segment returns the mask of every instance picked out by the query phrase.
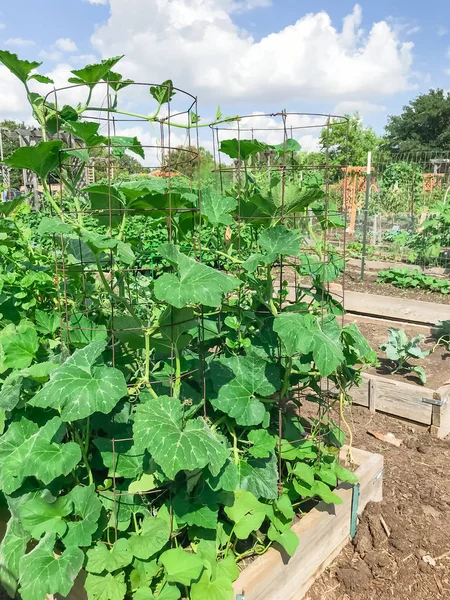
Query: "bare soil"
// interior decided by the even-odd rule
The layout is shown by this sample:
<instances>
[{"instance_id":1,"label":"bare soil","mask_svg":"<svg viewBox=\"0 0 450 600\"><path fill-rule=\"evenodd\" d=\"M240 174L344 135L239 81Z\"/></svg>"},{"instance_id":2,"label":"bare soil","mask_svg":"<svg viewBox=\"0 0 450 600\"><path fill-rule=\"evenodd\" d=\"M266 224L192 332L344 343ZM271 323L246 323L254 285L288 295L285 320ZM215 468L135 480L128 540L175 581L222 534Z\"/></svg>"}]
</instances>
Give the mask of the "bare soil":
<instances>
[{"instance_id":1,"label":"bare soil","mask_svg":"<svg viewBox=\"0 0 450 600\"><path fill-rule=\"evenodd\" d=\"M352 271L346 271L345 277L338 281L343 286L344 290L348 290L358 292L364 292L372 294L396 297L429 302L434 302L442 304L450 304L450 294L443 294L439 292L428 291L415 288L402 289L390 284L382 283L376 283L376 276L371 274L367 274L363 282L360 281L360 274Z\"/></svg>"},{"instance_id":2,"label":"bare soil","mask_svg":"<svg viewBox=\"0 0 450 600\"><path fill-rule=\"evenodd\" d=\"M402 324L397 325L380 321L379 323L367 322L363 320L347 316L346 322L356 322L360 330L372 347L378 354L380 366L371 368L367 372L383 376L400 381L404 381L408 383L422 385L418 376L413 373L403 372L392 374L393 362L388 359L383 351L379 349L380 345L387 342L389 326L404 330L409 338L426 332L425 328L412 325ZM427 376L426 387L436 389L445 383L450 377L450 353L444 345L440 345L432 352L437 340L428 333L425 333L425 337L420 346L425 350L430 350L430 354L423 359L410 361L410 365L419 365L423 367Z\"/></svg>"},{"instance_id":3,"label":"bare soil","mask_svg":"<svg viewBox=\"0 0 450 600\"><path fill-rule=\"evenodd\" d=\"M352 425L355 447L384 454L385 468L383 484L384 500L379 504L370 503L360 520L356 538L346 546L341 554L312 587L305 600L435 600L450 598L450 482L448 466L450 461L450 440L437 440L432 438L428 432L382 414L372 415L363 407L351 407L347 419ZM399 448L380 441L367 434L368 429L383 433L390 432L404 441ZM389 536L383 527L381 517L387 525Z\"/></svg>"}]
</instances>

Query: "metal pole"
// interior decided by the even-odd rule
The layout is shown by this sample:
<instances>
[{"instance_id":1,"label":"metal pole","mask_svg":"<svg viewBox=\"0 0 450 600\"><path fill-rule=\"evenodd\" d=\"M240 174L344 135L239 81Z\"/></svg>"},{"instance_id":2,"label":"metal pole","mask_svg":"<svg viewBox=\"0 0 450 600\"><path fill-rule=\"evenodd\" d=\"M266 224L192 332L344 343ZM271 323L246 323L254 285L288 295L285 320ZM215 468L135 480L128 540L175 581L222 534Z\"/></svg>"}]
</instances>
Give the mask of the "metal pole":
<instances>
[{"instance_id":1,"label":"metal pole","mask_svg":"<svg viewBox=\"0 0 450 600\"><path fill-rule=\"evenodd\" d=\"M362 251L361 268L361 281L364 281L364 276L366 253L367 234L368 216L369 200L370 196L371 178L371 152L368 152L367 164L366 185L366 191L364 212L363 229Z\"/></svg>"}]
</instances>

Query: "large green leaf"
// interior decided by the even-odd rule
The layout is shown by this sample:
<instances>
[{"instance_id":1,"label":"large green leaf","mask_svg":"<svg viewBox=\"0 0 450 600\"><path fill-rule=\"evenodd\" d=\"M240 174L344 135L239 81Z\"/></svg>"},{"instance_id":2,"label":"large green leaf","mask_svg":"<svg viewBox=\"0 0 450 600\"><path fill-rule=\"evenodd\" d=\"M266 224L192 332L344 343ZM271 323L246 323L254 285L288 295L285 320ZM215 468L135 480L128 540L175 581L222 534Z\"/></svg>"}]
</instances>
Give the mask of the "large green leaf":
<instances>
[{"instance_id":1,"label":"large green leaf","mask_svg":"<svg viewBox=\"0 0 450 600\"><path fill-rule=\"evenodd\" d=\"M150 86L150 93L156 101L160 104L168 103L176 93L173 88L173 84L172 80L168 79L161 84L156 86Z\"/></svg>"},{"instance_id":2,"label":"large green leaf","mask_svg":"<svg viewBox=\"0 0 450 600\"><path fill-rule=\"evenodd\" d=\"M61 125L61 128L67 132L84 141L87 147L99 146L105 144L108 139L99 134L100 123L87 121L78 121L76 122L66 122Z\"/></svg>"},{"instance_id":3,"label":"large green leaf","mask_svg":"<svg viewBox=\"0 0 450 600\"><path fill-rule=\"evenodd\" d=\"M179 583L183 585L188 586L199 578L203 569L203 561L199 556L185 551L180 548L176 548L165 551L161 556L159 561L164 567L166 574L167 581L173 583Z\"/></svg>"},{"instance_id":4,"label":"large green leaf","mask_svg":"<svg viewBox=\"0 0 450 600\"><path fill-rule=\"evenodd\" d=\"M66 517L71 512L72 506L71 500L66 496L58 497L54 502L48 502L45 498L39 497L28 500L19 508L20 518L21 522L25 530L31 534L33 538L38 539L45 533L50 533L62 537L67 529L67 524L63 517Z\"/></svg>"},{"instance_id":5,"label":"large green leaf","mask_svg":"<svg viewBox=\"0 0 450 600\"><path fill-rule=\"evenodd\" d=\"M37 174L41 179L45 179L49 173L58 167L60 163L60 158L59 153L63 144L59 139L51 141L41 142L35 146L26 146L19 148L12 153L4 162L8 167L16 169L25 169L30 170Z\"/></svg>"},{"instance_id":6,"label":"large green leaf","mask_svg":"<svg viewBox=\"0 0 450 600\"><path fill-rule=\"evenodd\" d=\"M19 488L25 477L33 476L47 485L60 475L66 475L75 468L81 458L81 452L79 446L74 442L60 444L53 442L54 437L58 440L62 439L65 429L63 422L59 417L55 417L41 427L22 416L20 419L12 423L4 435L0 439L0 462L2 466L0 470L0 487L5 493L9 494Z\"/></svg>"},{"instance_id":7,"label":"large green leaf","mask_svg":"<svg viewBox=\"0 0 450 600\"><path fill-rule=\"evenodd\" d=\"M19 575L19 568L20 560L25 554L27 546L31 536L25 531L19 520L16 508L16 501L20 506L23 496L17 501L8 500L8 504L11 514L7 524L6 531L0 545L0 584L13 599L17 590Z\"/></svg>"},{"instance_id":8,"label":"large green leaf","mask_svg":"<svg viewBox=\"0 0 450 600\"><path fill-rule=\"evenodd\" d=\"M94 341L106 340L107 336L107 333L105 325L98 325L86 317L82 314L77 314L70 317L68 325L68 332L66 329L64 333L68 334L68 342L77 348L82 348Z\"/></svg>"},{"instance_id":9,"label":"large green leaf","mask_svg":"<svg viewBox=\"0 0 450 600\"><path fill-rule=\"evenodd\" d=\"M213 307L221 305L223 295L230 292L238 287L240 283L237 279L198 262L182 254L175 248L167 244L160 248L161 253L169 253L175 257L178 268L178 276L170 273L165 273L156 280L154 289L156 297L160 300L165 301L177 308L181 308L188 304L201 304Z\"/></svg>"},{"instance_id":10,"label":"large green leaf","mask_svg":"<svg viewBox=\"0 0 450 600\"><path fill-rule=\"evenodd\" d=\"M261 526L266 517L266 505L260 502L252 493L243 490L235 491L234 505L224 508L227 517L235 524L234 529L235 535L240 539L247 539L253 531L257 531Z\"/></svg>"},{"instance_id":11,"label":"large green leaf","mask_svg":"<svg viewBox=\"0 0 450 600\"><path fill-rule=\"evenodd\" d=\"M256 140L239 139L241 140L236 139L224 140L222 141L220 147L220 151L227 155L231 158L236 159L245 160L252 155L263 151L272 147L264 143Z\"/></svg>"},{"instance_id":12,"label":"large green leaf","mask_svg":"<svg viewBox=\"0 0 450 600\"><path fill-rule=\"evenodd\" d=\"M93 211L92 215L102 225L117 227L120 225L125 208L125 199L121 191L112 185L104 184L92 184L81 191L87 194Z\"/></svg>"},{"instance_id":13,"label":"large green leaf","mask_svg":"<svg viewBox=\"0 0 450 600\"><path fill-rule=\"evenodd\" d=\"M104 78L109 72L123 57L123 55L103 60L99 63L85 66L81 69L71 71L75 76L68 79L69 83L80 84L84 83L87 84L95 84Z\"/></svg>"},{"instance_id":14,"label":"large green leaf","mask_svg":"<svg viewBox=\"0 0 450 600\"><path fill-rule=\"evenodd\" d=\"M202 192L201 201L202 214L206 216L211 225L215 227L221 225L230 225L233 221L231 214L237 207L238 203L235 199L229 196L223 196L212 188L208 188Z\"/></svg>"},{"instance_id":15,"label":"large green leaf","mask_svg":"<svg viewBox=\"0 0 450 600\"><path fill-rule=\"evenodd\" d=\"M248 440L254 445L249 448L249 452L256 458L268 458L271 454L275 447L277 442L277 438L275 436L271 435L264 429L252 429L248 434Z\"/></svg>"},{"instance_id":16,"label":"large green leaf","mask_svg":"<svg viewBox=\"0 0 450 600\"><path fill-rule=\"evenodd\" d=\"M279 370L276 365L271 364L256 356L236 356L211 363L211 379L214 389L217 393L217 397L210 400L214 407L236 419L237 423L247 426L258 425L263 422L266 412L265 406L257 397L266 397L276 392L279 381Z\"/></svg>"},{"instance_id":17,"label":"large green leaf","mask_svg":"<svg viewBox=\"0 0 450 600\"><path fill-rule=\"evenodd\" d=\"M239 463L238 467L239 477L239 488L250 492L256 497L262 497L268 499L276 499L278 495L278 472L276 454L272 452L270 458L265 459L250 457L246 460L242 459Z\"/></svg>"},{"instance_id":18,"label":"large green leaf","mask_svg":"<svg viewBox=\"0 0 450 600\"><path fill-rule=\"evenodd\" d=\"M93 442L100 452L105 465L110 471L110 476L122 477L134 479L143 473L143 464L145 453L144 451L138 451L134 445L132 440L118 441L114 441L114 453L111 439L101 438L96 438Z\"/></svg>"},{"instance_id":19,"label":"large green leaf","mask_svg":"<svg viewBox=\"0 0 450 600\"><path fill-rule=\"evenodd\" d=\"M296 232L289 230L284 225L278 225L278 226L264 230L261 234L258 239L259 246L264 250L265 250L271 259L275 260L278 255L289 255L294 256L298 255L300 248L300 235Z\"/></svg>"},{"instance_id":20,"label":"large green leaf","mask_svg":"<svg viewBox=\"0 0 450 600\"><path fill-rule=\"evenodd\" d=\"M199 581L192 584L190 592L191 600L233 600L234 596L232 581L225 577L218 577L211 581L210 573L204 572Z\"/></svg>"},{"instance_id":21,"label":"large green leaf","mask_svg":"<svg viewBox=\"0 0 450 600\"><path fill-rule=\"evenodd\" d=\"M0 331L0 373L8 369L23 369L30 366L39 348L39 343L37 333L32 323L23 320L17 327L13 324L9 324Z\"/></svg>"},{"instance_id":22,"label":"large green leaf","mask_svg":"<svg viewBox=\"0 0 450 600\"><path fill-rule=\"evenodd\" d=\"M31 62L24 60L19 59L17 55L8 51L4 50L0 50L0 62L5 66L24 84L29 78L30 73L35 69L39 67L43 63L37 62Z\"/></svg>"},{"instance_id":23,"label":"large green leaf","mask_svg":"<svg viewBox=\"0 0 450 600\"><path fill-rule=\"evenodd\" d=\"M73 503L73 509L71 514L75 519L68 522L68 530L64 537L64 544L66 547L75 546L90 546L93 534L97 531L102 505L95 492L95 484L87 486L77 486L65 497Z\"/></svg>"},{"instance_id":24,"label":"large green leaf","mask_svg":"<svg viewBox=\"0 0 450 600\"><path fill-rule=\"evenodd\" d=\"M312 352L315 363L321 375L325 377L337 369L344 360L344 356L340 339L341 330L334 316L328 314L324 319L308 314L282 313L275 318L273 328L278 334L285 348L288 355L305 354Z\"/></svg>"},{"instance_id":25,"label":"large green leaf","mask_svg":"<svg viewBox=\"0 0 450 600\"><path fill-rule=\"evenodd\" d=\"M133 600L154 600L154 596L150 588L142 587L137 589L135 593L133 595Z\"/></svg>"},{"instance_id":26,"label":"large green leaf","mask_svg":"<svg viewBox=\"0 0 450 600\"><path fill-rule=\"evenodd\" d=\"M129 543L126 538L119 538L110 549L104 542L99 542L87 551L87 559L86 570L91 573L101 574L104 571L113 572L129 565L132 561L133 556L130 550Z\"/></svg>"},{"instance_id":27,"label":"large green leaf","mask_svg":"<svg viewBox=\"0 0 450 600\"><path fill-rule=\"evenodd\" d=\"M65 421L71 421L87 417L96 412L108 414L116 405L121 398L127 395L127 388L125 379L122 373L117 369L105 366L95 366L96 361L106 347L105 341L95 341L84 348L77 350L57 369L52 372L50 379L29 403L34 406L57 409L61 411L61 418Z\"/></svg>"},{"instance_id":28,"label":"large green leaf","mask_svg":"<svg viewBox=\"0 0 450 600\"><path fill-rule=\"evenodd\" d=\"M179 399L161 396L157 398L148 400L145 404L137 405L133 430L136 449L141 450L148 449L155 461L172 480L179 471L201 469L207 466L213 475L218 474L228 455L228 451L219 439L202 418L191 419L183 427L183 406Z\"/></svg>"},{"instance_id":29,"label":"large green leaf","mask_svg":"<svg viewBox=\"0 0 450 600\"><path fill-rule=\"evenodd\" d=\"M132 137L128 136L111 136L109 143L111 147L111 154L117 158L121 158L125 154L125 150L127 149L145 160L145 153L141 143L136 136Z\"/></svg>"},{"instance_id":30,"label":"large green leaf","mask_svg":"<svg viewBox=\"0 0 450 600\"><path fill-rule=\"evenodd\" d=\"M36 600L44 599L47 594L54 594L58 593L64 596L68 595L83 564L85 554L78 548L73 547L65 550L58 558L54 556L55 535L48 533L35 548L20 560L20 593L22 600Z\"/></svg>"},{"instance_id":31,"label":"large green leaf","mask_svg":"<svg viewBox=\"0 0 450 600\"><path fill-rule=\"evenodd\" d=\"M84 585L89 600L123 600L126 594L127 588L125 581L125 574L122 572L114 575L108 573L105 575L95 575L89 572Z\"/></svg>"},{"instance_id":32,"label":"large green leaf","mask_svg":"<svg viewBox=\"0 0 450 600\"><path fill-rule=\"evenodd\" d=\"M129 544L131 551L136 558L143 560L147 560L162 550L169 540L171 532L170 524L164 520L156 517L147 516L143 520L140 533L131 533L129 540Z\"/></svg>"}]
</instances>

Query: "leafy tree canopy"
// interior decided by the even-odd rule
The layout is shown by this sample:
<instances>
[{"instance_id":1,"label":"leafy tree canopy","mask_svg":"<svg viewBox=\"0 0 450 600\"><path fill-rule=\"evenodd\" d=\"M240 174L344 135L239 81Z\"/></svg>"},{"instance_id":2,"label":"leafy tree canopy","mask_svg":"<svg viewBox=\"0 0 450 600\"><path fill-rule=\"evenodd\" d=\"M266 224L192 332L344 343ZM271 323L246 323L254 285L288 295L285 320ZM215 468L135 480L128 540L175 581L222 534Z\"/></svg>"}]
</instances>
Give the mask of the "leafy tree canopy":
<instances>
[{"instance_id":1,"label":"leafy tree canopy","mask_svg":"<svg viewBox=\"0 0 450 600\"><path fill-rule=\"evenodd\" d=\"M364 125L362 120L357 112L352 116L348 114L345 115L349 122L342 120L332 120L329 127L325 127L322 131L320 138L320 147L322 152L326 152L328 148L330 163L335 164L357 166L362 166L366 165L368 152L376 153L378 149L379 139L373 129Z\"/></svg>"}]
</instances>

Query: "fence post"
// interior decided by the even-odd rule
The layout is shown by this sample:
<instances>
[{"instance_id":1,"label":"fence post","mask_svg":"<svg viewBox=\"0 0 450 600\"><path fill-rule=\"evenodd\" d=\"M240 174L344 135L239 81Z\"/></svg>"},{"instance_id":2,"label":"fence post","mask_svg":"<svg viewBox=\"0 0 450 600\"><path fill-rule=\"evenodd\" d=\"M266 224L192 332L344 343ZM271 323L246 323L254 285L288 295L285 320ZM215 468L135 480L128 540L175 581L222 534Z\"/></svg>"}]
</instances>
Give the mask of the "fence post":
<instances>
[{"instance_id":1,"label":"fence post","mask_svg":"<svg viewBox=\"0 0 450 600\"><path fill-rule=\"evenodd\" d=\"M368 216L369 200L370 196L371 176L371 152L368 152L367 163L366 186L365 204L364 208L363 223L363 234L362 247L361 270L361 281L364 281L364 276L366 253L367 234Z\"/></svg>"}]
</instances>

